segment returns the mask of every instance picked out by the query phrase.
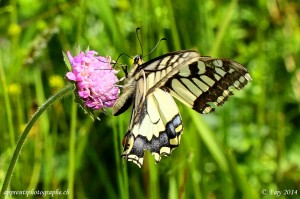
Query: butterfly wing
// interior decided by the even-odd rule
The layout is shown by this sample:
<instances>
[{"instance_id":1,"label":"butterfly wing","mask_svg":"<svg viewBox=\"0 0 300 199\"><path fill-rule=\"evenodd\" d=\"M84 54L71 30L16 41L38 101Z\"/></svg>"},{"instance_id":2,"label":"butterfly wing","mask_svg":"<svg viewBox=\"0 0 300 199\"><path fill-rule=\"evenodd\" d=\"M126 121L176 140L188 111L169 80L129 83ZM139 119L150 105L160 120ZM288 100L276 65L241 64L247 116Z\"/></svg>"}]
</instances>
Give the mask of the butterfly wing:
<instances>
[{"instance_id":1,"label":"butterfly wing","mask_svg":"<svg viewBox=\"0 0 300 199\"><path fill-rule=\"evenodd\" d=\"M126 158L128 161L132 161L140 167L142 167L145 150L149 150L154 156L157 163L160 161L162 155L168 156L174 148L178 146L180 141L180 136L183 130L182 123L178 108L171 95L161 89L157 88L152 93L148 95L146 99L142 100L143 96L139 97L139 93L137 93L136 99L139 98L142 103L138 103L135 101L131 118L129 129L125 136L123 141L124 149L122 156Z\"/></svg>"}]
</instances>

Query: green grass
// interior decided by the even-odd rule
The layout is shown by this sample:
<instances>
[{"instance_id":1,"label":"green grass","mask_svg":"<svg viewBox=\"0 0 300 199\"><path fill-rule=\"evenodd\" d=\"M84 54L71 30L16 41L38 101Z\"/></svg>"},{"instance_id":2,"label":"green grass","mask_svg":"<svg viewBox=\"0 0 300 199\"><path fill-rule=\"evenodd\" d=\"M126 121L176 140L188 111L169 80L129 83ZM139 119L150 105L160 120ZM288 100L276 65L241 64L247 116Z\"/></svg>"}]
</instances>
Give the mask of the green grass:
<instances>
[{"instance_id":1,"label":"green grass","mask_svg":"<svg viewBox=\"0 0 300 199\"><path fill-rule=\"evenodd\" d=\"M75 45L96 50L102 55L110 55L115 60L121 52L133 56L142 52L135 33L137 27L141 28L140 35L144 54L150 51L161 38L167 38L145 61L167 52L184 49L197 49L202 55L216 57L226 57L242 63L249 71L253 80L246 88L235 93L223 107L208 115L201 115L185 107L178 102L185 130L180 145L173 153L171 157L163 158L159 164L155 164L152 156L148 152L142 169L121 159L122 146L121 142L129 124L130 110L118 117L102 113L98 114L102 121L94 121L75 104L72 96L65 97L53 104L50 109L42 114L29 133L17 162L8 190L70 191L68 195L54 197L59 198L94 198L98 196L105 198L194 198L198 199L213 198L275 198L275 191L282 191L280 198L300 198L300 124L300 72L299 63L300 51L299 2L286 0L276 1L206 1L202 0L132 1L125 0L115 1L61 1L41 2L36 0L22 1L2 1L0 3L0 104L0 186L1 188L17 142L31 117L44 102L66 84L64 78L67 68L63 61L62 51L72 50ZM130 65L133 61L123 55L119 62ZM298 190L297 195L283 195L285 190ZM262 190L273 191L265 196ZM15 195L11 198L22 198L25 196ZM28 198L39 198L35 194ZM118 76L123 77L123 71Z\"/></svg>"}]
</instances>

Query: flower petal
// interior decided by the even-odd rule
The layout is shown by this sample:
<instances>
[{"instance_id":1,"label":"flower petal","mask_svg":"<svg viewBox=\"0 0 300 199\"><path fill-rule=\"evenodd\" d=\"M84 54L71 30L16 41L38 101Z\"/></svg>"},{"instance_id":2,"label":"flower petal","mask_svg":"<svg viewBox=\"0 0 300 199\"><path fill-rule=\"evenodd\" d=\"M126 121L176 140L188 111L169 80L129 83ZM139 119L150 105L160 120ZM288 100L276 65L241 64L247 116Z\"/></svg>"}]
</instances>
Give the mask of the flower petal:
<instances>
[{"instance_id":1,"label":"flower petal","mask_svg":"<svg viewBox=\"0 0 300 199\"><path fill-rule=\"evenodd\" d=\"M67 78L72 81L76 81L76 75L75 77L74 73L70 72L69 71L66 75Z\"/></svg>"}]
</instances>

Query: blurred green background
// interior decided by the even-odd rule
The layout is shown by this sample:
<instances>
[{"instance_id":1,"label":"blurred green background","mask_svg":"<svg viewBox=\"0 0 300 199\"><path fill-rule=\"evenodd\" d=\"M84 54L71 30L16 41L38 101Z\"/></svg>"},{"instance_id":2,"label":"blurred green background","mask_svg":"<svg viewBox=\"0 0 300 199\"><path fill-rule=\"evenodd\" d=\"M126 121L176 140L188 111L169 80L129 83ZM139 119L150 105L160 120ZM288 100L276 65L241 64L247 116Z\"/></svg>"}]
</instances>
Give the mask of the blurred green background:
<instances>
[{"instance_id":1,"label":"blurred green background","mask_svg":"<svg viewBox=\"0 0 300 199\"><path fill-rule=\"evenodd\" d=\"M201 54L206 56L230 58L243 64L249 71L253 79L243 90L235 93L223 107L218 108L216 112L203 116L178 103L182 116L185 130L181 140L181 144L173 153L171 157L163 158L159 164L155 164L151 155L147 153L143 169L121 159L122 146L121 142L129 124L130 110L118 117L113 117L108 109L108 114L100 113L101 121L94 121L73 102L74 96L68 96L55 103L38 121L30 133L24 146L13 175L9 190L69 190L69 196L53 196L57 198L138 198L195 198L199 199L232 198L274 198L280 194L280 198L300 198L300 69L298 64L300 60L300 3L296 0L259 0L255 1L219 0L164 0L146 0L142 1L124 0L103 0L75 1L57 0L49 1L27 0L1 0L0 5L0 139L0 187L1 187L17 141L30 117L47 99L66 84L64 77L67 69L63 61L62 51L72 50L75 45L96 50L103 56L110 55L115 60L121 52L133 56L141 52L135 32L137 27L141 28L140 35L144 52L149 52L161 38L165 37L169 40L161 44L146 60L171 51L186 49L197 49ZM124 55L119 62L130 65L132 61ZM29 198L42 198L39 196L30 194ZM24 198L23 194L12 198ZM124 73L120 71L119 76L123 77Z\"/></svg>"}]
</instances>

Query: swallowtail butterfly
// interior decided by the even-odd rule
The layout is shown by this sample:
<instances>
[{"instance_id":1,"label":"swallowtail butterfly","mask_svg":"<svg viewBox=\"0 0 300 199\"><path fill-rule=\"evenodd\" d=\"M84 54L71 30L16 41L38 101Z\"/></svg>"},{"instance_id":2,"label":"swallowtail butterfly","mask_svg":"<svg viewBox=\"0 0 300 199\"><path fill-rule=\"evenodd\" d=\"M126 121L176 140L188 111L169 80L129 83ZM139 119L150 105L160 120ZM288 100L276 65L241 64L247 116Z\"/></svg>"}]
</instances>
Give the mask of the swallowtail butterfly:
<instances>
[{"instance_id":1,"label":"swallowtail butterfly","mask_svg":"<svg viewBox=\"0 0 300 199\"><path fill-rule=\"evenodd\" d=\"M191 50L183 50L165 54L147 62L143 63L142 56L135 56L132 68L127 77L123 88L123 92L114 105L114 115L119 115L129 108L132 103L133 105L132 113L129 128L123 140L123 145L124 149L122 156L129 161L132 161L140 167L143 165L144 151L149 150L154 156L156 163L160 161L162 155L166 156L170 155L173 149L179 145L181 136L183 132L182 120L177 106L173 98L174 97L189 107L202 114L206 114L214 111L213 104L220 106L227 100L230 95L233 95L232 88L241 89L252 79L246 69L240 64L232 60L206 57L202 57L197 51Z\"/></svg>"}]
</instances>

